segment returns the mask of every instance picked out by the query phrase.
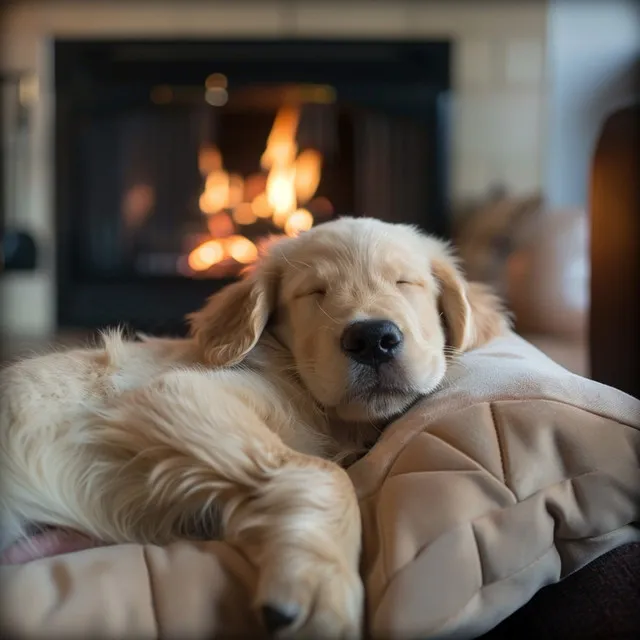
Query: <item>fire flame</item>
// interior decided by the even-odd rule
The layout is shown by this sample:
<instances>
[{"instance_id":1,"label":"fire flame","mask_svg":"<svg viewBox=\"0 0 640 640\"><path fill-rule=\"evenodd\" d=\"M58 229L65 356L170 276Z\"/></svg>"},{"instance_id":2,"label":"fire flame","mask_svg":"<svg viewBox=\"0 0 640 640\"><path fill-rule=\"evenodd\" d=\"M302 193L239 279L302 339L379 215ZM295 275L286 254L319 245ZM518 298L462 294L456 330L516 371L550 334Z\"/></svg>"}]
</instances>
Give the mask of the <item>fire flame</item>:
<instances>
[{"instance_id":1,"label":"fire flame","mask_svg":"<svg viewBox=\"0 0 640 640\"><path fill-rule=\"evenodd\" d=\"M201 244L188 255L188 264L191 269L195 271L203 271L218 263L224 259L224 250L220 241L216 240L211 240Z\"/></svg>"},{"instance_id":2,"label":"fire flame","mask_svg":"<svg viewBox=\"0 0 640 640\"><path fill-rule=\"evenodd\" d=\"M241 264L249 264L255 261L258 256L258 249L252 241L243 236L235 235L225 241L225 250L229 256Z\"/></svg>"},{"instance_id":3,"label":"fire flame","mask_svg":"<svg viewBox=\"0 0 640 640\"><path fill-rule=\"evenodd\" d=\"M199 199L199 208L208 219L208 229L214 239L202 243L189 253L187 262L192 271L204 271L228 258L247 266L258 258L259 250L249 238L235 234L235 225L249 226L261 219L268 220L292 237L310 229L315 219L309 209L299 207L313 199L320 183L323 159L322 154L314 149L306 149L299 153L296 139L300 116L300 108L285 105L277 113L259 164L268 174L253 174L245 179L237 174L230 174L224 169L222 157L217 147L207 146L200 150L198 161L200 172L206 177L204 190Z\"/></svg>"},{"instance_id":4,"label":"fire flame","mask_svg":"<svg viewBox=\"0 0 640 640\"><path fill-rule=\"evenodd\" d=\"M305 209L299 209L288 217L284 226L285 233L290 237L294 237L298 235L302 232L307 231L313 226L313 217L311 213Z\"/></svg>"},{"instance_id":5,"label":"fire flame","mask_svg":"<svg viewBox=\"0 0 640 640\"><path fill-rule=\"evenodd\" d=\"M316 191L320 182L322 161L322 156L317 150L309 149L304 151L298 156L295 166L295 189L298 201L303 203L308 201L312 198Z\"/></svg>"},{"instance_id":6,"label":"fire flame","mask_svg":"<svg viewBox=\"0 0 640 640\"><path fill-rule=\"evenodd\" d=\"M267 140L267 145L261 159L261 166L265 169L271 169L275 166L282 167L290 165L295 161L297 150L297 145L295 140L299 123L300 115L300 109L293 107L282 107L277 113L270 133Z\"/></svg>"},{"instance_id":7,"label":"fire flame","mask_svg":"<svg viewBox=\"0 0 640 640\"><path fill-rule=\"evenodd\" d=\"M295 180L295 166L275 166L270 172L267 180L266 189L267 200L274 213L282 215L293 210L296 205Z\"/></svg>"}]
</instances>

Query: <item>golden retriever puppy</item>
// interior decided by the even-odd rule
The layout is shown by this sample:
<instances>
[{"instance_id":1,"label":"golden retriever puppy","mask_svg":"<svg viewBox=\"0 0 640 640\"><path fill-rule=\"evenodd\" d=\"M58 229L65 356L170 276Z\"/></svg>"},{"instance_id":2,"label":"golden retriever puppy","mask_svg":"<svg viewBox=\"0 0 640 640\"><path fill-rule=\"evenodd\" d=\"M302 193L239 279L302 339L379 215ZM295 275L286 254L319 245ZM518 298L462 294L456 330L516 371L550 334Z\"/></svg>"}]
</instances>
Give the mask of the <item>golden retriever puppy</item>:
<instances>
[{"instance_id":1,"label":"golden retriever puppy","mask_svg":"<svg viewBox=\"0 0 640 640\"><path fill-rule=\"evenodd\" d=\"M368 219L342 219L316 227L298 238L276 242L249 275L213 296L202 310L190 315L192 337L182 340L152 339L126 343L117 333L105 335L102 348L57 353L18 362L2 372L0 519L8 542L14 542L29 522L68 528L106 542L167 543L182 536L219 534L240 548L255 563L259 577L254 603L269 630L278 636L357 637L361 632L363 589L358 572L361 533L358 505L349 478L336 462L373 443L383 427L443 381L451 355L477 347L508 327L496 299L481 287L466 282L444 244L409 227Z\"/></svg>"}]
</instances>

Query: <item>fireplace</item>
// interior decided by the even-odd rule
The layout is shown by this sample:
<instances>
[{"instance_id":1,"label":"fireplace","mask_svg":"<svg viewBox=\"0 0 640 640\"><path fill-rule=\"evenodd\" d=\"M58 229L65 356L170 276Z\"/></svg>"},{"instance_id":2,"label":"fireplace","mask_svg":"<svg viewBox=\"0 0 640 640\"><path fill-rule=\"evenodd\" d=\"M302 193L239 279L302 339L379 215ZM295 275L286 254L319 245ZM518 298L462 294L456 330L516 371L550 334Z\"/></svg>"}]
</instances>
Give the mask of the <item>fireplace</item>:
<instances>
[{"instance_id":1,"label":"fireplace","mask_svg":"<svg viewBox=\"0 0 640 640\"><path fill-rule=\"evenodd\" d=\"M57 270L59 326L91 328L117 323L142 331L184 333L183 315L201 305L205 297L234 279L257 258L263 245L274 235L295 235L337 215L368 215L391 221L412 223L441 236L448 236L447 173L447 113L450 84L450 47L447 42L203 41L73 41L55 42Z\"/></svg>"}]
</instances>

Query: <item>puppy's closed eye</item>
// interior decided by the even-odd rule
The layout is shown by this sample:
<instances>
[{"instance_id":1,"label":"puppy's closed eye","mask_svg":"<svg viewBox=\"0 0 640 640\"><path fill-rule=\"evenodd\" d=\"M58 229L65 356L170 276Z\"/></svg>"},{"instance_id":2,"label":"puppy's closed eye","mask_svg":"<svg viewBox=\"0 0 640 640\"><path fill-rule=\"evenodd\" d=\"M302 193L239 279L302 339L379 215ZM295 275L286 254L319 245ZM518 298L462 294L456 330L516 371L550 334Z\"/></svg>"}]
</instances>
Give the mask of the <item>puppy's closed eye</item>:
<instances>
[{"instance_id":1,"label":"puppy's closed eye","mask_svg":"<svg viewBox=\"0 0 640 640\"><path fill-rule=\"evenodd\" d=\"M326 295L326 288L318 286L313 288L309 290L304 291L295 295L296 299L304 298L314 296L321 296L321 297Z\"/></svg>"},{"instance_id":2,"label":"puppy's closed eye","mask_svg":"<svg viewBox=\"0 0 640 640\"><path fill-rule=\"evenodd\" d=\"M398 286L411 286L420 287L424 286L422 282L416 280L406 279L401 279L396 282L397 287Z\"/></svg>"}]
</instances>

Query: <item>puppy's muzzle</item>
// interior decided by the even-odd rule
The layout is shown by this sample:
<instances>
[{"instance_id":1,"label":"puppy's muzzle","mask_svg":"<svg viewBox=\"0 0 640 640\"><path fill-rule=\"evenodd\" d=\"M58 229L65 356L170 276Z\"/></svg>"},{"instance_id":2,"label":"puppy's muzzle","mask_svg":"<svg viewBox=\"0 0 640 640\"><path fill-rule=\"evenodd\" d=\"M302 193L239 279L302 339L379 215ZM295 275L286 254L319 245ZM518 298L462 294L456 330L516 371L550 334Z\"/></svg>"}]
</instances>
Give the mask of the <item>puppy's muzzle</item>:
<instances>
[{"instance_id":1,"label":"puppy's muzzle","mask_svg":"<svg viewBox=\"0 0 640 640\"><path fill-rule=\"evenodd\" d=\"M341 349L348 357L356 362L369 366L376 366L393 360L401 351L404 338L400 328L393 322L386 320L368 320L351 323L344 331L341 337Z\"/></svg>"}]
</instances>

